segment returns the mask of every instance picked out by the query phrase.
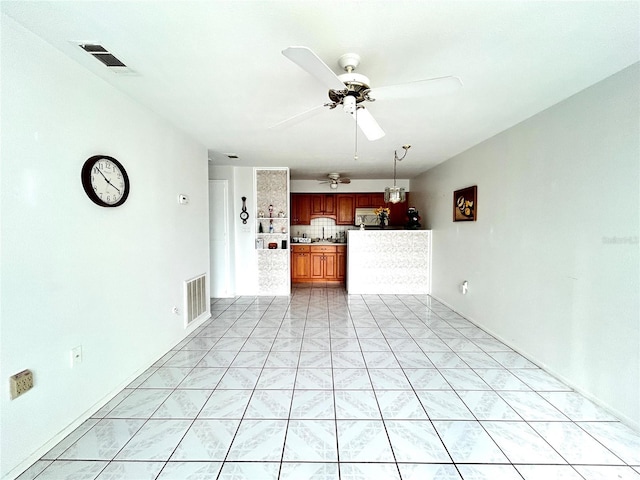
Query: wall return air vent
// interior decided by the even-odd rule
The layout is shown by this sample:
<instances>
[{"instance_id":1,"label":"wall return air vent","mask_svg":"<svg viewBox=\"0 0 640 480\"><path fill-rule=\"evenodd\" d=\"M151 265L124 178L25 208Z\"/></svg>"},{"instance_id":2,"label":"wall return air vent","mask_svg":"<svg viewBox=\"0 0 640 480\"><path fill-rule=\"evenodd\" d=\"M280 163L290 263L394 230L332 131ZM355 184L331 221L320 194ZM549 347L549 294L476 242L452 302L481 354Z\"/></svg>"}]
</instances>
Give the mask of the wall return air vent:
<instances>
[{"instance_id":1,"label":"wall return air vent","mask_svg":"<svg viewBox=\"0 0 640 480\"><path fill-rule=\"evenodd\" d=\"M209 300L207 296L207 280L206 273L184 282L184 298L185 328L193 322L209 316Z\"/></svg>"}]
</instances>

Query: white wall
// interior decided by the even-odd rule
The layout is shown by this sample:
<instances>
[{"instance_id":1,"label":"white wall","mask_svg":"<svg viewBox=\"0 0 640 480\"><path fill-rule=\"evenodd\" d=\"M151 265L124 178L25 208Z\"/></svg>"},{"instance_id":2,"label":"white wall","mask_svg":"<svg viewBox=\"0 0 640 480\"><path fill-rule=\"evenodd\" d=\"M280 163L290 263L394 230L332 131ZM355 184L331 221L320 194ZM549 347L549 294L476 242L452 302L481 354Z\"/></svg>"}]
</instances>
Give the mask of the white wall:
<instances>
[{"instance_id":1,"label":"white wall","mask_svg":"<svg viewBox=\"0 0 640 480\"><path fill-rule=\"evenodd\" d=\"M433 230L433 294L613 411L636 428L640 427L640 388L639 237L640 69L638 63L425 173L411 181L411 198L423 217L423 225ZM452 191L472 185L478 185L478 221L452 223ZM469 280L469 294L462 296L457 284Z\"/></svg>"},{"instance_id":2,"label":"white wall","mask_svg":"<svg viewBox=\"0 0 640 480\"><path fill-rule=\"evenodd\" d=\"M208 241L207 149L138 105L6 17L2 15L1 210L1 355L0 360L1 453L0 476L8 477L48 450L56 440L185 336L183 318L171 312L174 304L182 309L184 280L209 270ZM123 163L131 179L131 193L125 205L117 208L100 208L87 199L80 181L80 171L85 159L96 154L112 155ZM7 377L24 369L34 371L35 389L10 402ZM84 358L82 364L70 369L69 349L82 344ZM190 204L178 206L177 194L189 194Z\"/></svg>"},{"instance_id":3,"label":"white wall","mask_svg":"<svg viewBox=\"0 0 640 480\"><path fill-rule=\"evenodd\" d=\"M292 193L335 193L374 192L384 192L385 187L393 186L393 178L388 179L378 179L374 180L360 179L352 179L351 184L340 184L337 189L331 189L328 184L322 184L317 180L290 180L290 188ZM407 193L410 189L410 181L406 179L396 179L397 186L406 188Z\"/></svg>"},{"instance_id":4,"label":"white wall","mask_svg":"<svg viewBox=\"0 0 640 480\"><path fill-rule=\"evenodd\" d=\"M258 291L258 261L255 246L256 231L255 222L256 206L255 202L254 171L253 167L209 166L209 178L217 180L229 180L229 206L228 219L229 223L231 259L231 269L230 284L227 290L234 295L256 295ZM223 221L224 216L218 211L219 205L210 204L212 221ZM249 216L247 224L243 224L240 218L243 196L247 198L246 205ZM212 259L212 263L216 264L216 259Z\"/></svg>"}]
</instances>

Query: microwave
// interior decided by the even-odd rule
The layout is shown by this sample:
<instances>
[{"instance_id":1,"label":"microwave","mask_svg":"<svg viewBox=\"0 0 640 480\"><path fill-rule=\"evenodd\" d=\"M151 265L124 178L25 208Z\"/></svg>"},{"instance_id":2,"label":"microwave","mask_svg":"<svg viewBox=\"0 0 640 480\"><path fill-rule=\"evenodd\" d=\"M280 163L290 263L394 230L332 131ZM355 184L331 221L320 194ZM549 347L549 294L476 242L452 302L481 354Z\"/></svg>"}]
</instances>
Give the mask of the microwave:
<instances>
[{"instance_id":1,"label":"microwave","mask_svg":"<svg viewBox=\"0 0 640 480\"><path fill-rule=\"evenodd\" d=\"M355 225L359 226L363 224L366 226L375 226L379 224L378 216L374 212L375 208L355 208Z\"/></svg>"}]
</instances>

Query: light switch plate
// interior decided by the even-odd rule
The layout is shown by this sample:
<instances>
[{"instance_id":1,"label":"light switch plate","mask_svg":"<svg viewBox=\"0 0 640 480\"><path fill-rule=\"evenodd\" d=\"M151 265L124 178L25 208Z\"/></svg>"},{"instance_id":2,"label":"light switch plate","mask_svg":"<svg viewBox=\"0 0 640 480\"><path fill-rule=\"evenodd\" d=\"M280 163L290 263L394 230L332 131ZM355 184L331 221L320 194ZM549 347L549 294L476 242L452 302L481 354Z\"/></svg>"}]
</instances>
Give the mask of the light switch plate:
<instances>
[{"instance_id":1,"label":"light switch plate","mask_svg":"<svg viewBox=\"0 0 640 480\"><path fill-rule=\"evenodd\" d=\"M70 359L71 365L70 365L72 368L77 365L81 363L82 363L83 358L82 351L82 346L78 346L73 348L70 352Z\"/></svg>"}]
</instances>

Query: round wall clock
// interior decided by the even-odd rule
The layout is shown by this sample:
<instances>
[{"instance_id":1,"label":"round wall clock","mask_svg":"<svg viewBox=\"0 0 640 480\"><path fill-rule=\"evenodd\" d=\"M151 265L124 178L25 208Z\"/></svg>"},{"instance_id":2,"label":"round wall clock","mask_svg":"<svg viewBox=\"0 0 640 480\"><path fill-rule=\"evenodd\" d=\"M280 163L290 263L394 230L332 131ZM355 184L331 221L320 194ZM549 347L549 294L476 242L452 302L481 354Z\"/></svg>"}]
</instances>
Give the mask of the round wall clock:
<instances>
[{"instance_id":1,"label":"round wall clock","mask_svg":"<svg viewBox=\"0 0 640 480\"><path fill-rule=\"evenodd\" d=\"M103 207L116 207L122 205L126 200L129 194L130 185L128 176L122 164L113 157L101 155L95 155L86 160L82 168L81 175L82 184L86 194L96 204Z\"/></svg>"}]
</instances>

